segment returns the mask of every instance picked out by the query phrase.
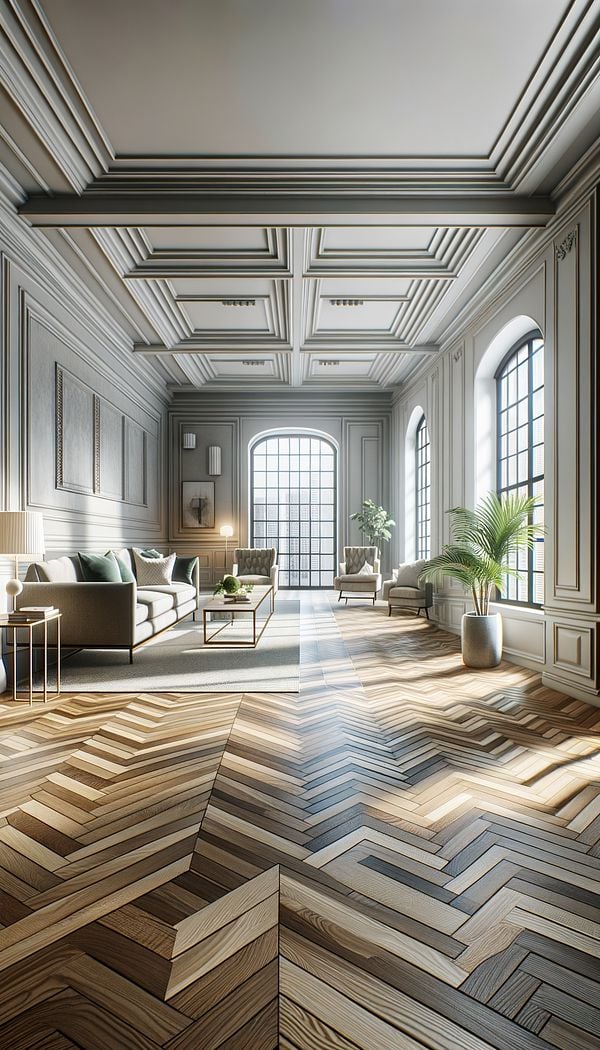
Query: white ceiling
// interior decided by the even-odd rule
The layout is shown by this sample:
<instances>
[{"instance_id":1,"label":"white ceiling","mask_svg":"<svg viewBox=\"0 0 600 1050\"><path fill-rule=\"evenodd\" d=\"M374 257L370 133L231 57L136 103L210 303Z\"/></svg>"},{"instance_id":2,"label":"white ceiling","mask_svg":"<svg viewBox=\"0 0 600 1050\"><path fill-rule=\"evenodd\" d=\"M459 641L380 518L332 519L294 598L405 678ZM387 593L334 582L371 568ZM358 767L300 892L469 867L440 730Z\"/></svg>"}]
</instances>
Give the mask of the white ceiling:
<instances>
[{"instance_id":1,"label":"white ceiling","mask_svg":"<svg viewBox=\"0 0 600 1050\"><path fill-rule=\"evenodd\" d=\"M600 134L600 6L596 0L331 0L101 0L14 0L2 10L0 160L21 189L22 212L77 269L130 337L141 364L168 383L213 388L290 387L375 389L407 381L435 352L458 308L474 295L498 262L551 214L552 204L544 197L575 158Z\"/></svg>"}]
</instances>

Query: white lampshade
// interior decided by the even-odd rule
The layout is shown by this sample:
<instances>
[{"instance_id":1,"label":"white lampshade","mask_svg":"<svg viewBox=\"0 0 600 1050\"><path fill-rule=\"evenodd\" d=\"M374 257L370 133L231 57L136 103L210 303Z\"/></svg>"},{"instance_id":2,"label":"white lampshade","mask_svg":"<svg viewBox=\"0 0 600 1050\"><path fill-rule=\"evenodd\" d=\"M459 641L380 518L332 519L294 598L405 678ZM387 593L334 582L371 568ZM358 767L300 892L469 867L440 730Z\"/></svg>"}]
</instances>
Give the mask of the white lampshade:
<instances>
[{"instance_id":1,"label":"white lampshade","mask_svg":"<svg viewBox=\"0 0 600 1050\"><path fill-rule=\"evenodd\" d=\"M223 537L229 538L233 536L234 530L232 526L228 524L220 526L220 535Z\"/></svg>"},{"instance_id":2,"label":"white lampshade","mask_svg":"<svg viewBox=\"0 0 600 1050\"><path fill-rule=\"evenodd\" d=\"M44 539L43 516L40 512L17 511L0 512L0 554L13 555L27 555L42 554L44 550Z\"/></svg>"}]
</instances>

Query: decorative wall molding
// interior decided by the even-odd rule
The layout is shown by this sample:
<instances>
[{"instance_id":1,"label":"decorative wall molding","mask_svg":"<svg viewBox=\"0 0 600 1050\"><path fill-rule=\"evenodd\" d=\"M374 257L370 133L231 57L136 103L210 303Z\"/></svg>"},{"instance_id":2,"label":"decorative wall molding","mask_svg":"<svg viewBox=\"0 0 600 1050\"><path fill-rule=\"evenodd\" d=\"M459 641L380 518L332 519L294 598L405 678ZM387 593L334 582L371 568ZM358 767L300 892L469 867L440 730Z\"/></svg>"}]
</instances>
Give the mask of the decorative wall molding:
<instances>
[{"instance_id":1,"label":"decorative wall molding","mask_svg":"<svg viewBox=\"0 0 600 1050\"><path fill-rule=\"evenodd\" d=\"M577 227L574 227L559 243L555 244L555 254L558 261L563 261L571 251L577 242Z\"/></svg>"}]
</instances>

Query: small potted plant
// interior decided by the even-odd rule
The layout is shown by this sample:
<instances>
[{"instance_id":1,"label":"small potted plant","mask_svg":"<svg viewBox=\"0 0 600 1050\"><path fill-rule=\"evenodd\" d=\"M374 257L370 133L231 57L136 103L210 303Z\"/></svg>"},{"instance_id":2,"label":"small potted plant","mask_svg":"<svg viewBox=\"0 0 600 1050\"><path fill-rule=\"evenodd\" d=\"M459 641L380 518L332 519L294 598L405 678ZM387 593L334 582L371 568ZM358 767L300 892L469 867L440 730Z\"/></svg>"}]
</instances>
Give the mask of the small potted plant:
<instances>
[{"instance_id":1,"label":"small potted plant","mask_svg":"<svg viewBox=\"0 0 600 1050\"><path fill-rule=\"evenodd\" d=\"M241 585L239 579L232 575L226 575L218 581L213 590L213 595L235 596L241 589Z\"/></svg>"},{"instance_id":2,"label":"small potted plant","mask_svg":"<svg viewBox=\"0 0 600 1050\"><path fill-rule=\"evenodd\" d=\"M361 531L367 539L369 545L378 547L382 540L391 540L391 530L396 524L383 507L377 505L371 498L363 501L361 510L350 515L350 519L356 521Z\"/></svg>"},{"instance_id":3,"label":"small potted plant","mask_svg":"<svg viewBox=\"0 0 600 1050\"><path fill-rule=\"evenodd\" d=\"M519 549L532 548L536 540L543 532L543 527L532 523L532 515L537 502L535 498L512 495L502 499L492 491L479 504L475 510L459 507L451 509L451 542L443 547L441 555L431 559L420 580L435 582L445 577L455 578L471 591L474 610L463 615L461 626L461 640L463 663L474 668L486 668L495 666L500 662L502 654L502 621L500 613L490 613L490 604L497 592L502 593L507 575L518 578L522 575L510 564Z\"/></svg>"}]
</instances>

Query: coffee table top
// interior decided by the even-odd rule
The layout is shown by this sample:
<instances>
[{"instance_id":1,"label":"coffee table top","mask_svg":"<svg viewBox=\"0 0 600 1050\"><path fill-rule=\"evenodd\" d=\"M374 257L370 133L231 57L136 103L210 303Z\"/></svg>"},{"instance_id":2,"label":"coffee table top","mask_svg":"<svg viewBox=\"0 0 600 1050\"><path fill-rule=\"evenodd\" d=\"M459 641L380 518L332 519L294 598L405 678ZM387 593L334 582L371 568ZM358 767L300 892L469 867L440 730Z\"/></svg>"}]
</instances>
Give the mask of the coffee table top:
<instances>
[{"instance_id":1,"label":"coffee table top","mask_svg":"<svg viewBox=\"0 0 600 1050\"><path fill-rule=\"evenodd\" d=\"M248 611L256 610L265 597L274 589L270 586L254 586L252 591L248 595L248 601L235 601L229 596L222 595L214 596L205 604L201 607L205 610L213 612L226 610L230 611L233 609L241 611Z\"/></svg>"}]
</instances>

